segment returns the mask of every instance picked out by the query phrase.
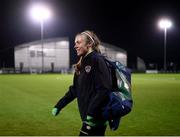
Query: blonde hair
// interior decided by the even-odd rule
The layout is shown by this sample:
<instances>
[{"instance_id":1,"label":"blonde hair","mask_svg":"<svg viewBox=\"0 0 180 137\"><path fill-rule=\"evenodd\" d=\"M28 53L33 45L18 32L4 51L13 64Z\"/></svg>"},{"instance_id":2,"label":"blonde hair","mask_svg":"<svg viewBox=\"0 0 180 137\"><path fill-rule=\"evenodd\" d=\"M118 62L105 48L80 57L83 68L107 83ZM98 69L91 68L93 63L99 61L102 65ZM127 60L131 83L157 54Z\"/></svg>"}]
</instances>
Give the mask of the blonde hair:
<instances>
[{"instance_id":1,"label":"blonde hair","mask_svg":"<svg viewBox=\"0 0 180 137\"><path fill-rule=\"evenodd\" d=\"M92 31L87 30L85 31L84 31L80 33L77 34L76 37L80 35L84 35L86 39L85 38L86 42L87 43L93 44L92 45L92 50L97 52L100 53L101 53L100 50L99 45L100 47L100 41L96 34ZM81 56L78 62L74 65L73 65L75 69L76 74L79 75L80 74L80 70L81 66L82 56Z\"/></svg>"}]
</instances>

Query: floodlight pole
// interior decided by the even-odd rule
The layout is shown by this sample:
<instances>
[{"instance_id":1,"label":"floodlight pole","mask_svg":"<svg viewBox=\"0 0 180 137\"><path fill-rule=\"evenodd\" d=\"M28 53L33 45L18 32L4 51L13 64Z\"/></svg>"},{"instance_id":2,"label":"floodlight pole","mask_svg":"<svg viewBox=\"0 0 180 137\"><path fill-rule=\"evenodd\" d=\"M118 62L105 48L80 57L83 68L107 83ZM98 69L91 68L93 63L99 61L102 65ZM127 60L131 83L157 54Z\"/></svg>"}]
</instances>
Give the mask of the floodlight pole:
<instances>
[{"instance_id":1,"label":"floodlight pole","mask_svg":"<svg viewBox=\"0 0 180 137\"><path fill-rule=\"evenodd\" d=\"M171 27L172 26L172 22L168 19L164 18L165 19L161 19L159 22L159 27L164 30L164 72L168 71L167 70L167 61L166 63L167 59L166 61L167 57L166 52L167 36L167 29Z\"/></svg>"},{"instance_id":2,"label":"floodlight pole","mask_svg":"<svg viewBox=\"0 0 180 137\"><path fill-rule=\"evenodd\" d=\"M40 26L41 24L41 43L42 57L42 73L44 73L44 22L42 18L40 24L41 22Z\"/></svg>"},{"instance_id":3,"label":"floodlight pole","mask_svg":"<svg viewBox=\"0 0 180 137\"><path fill-rule=\"evenodd\" d=\"M45 55L44 50L44 21L49 18L51 14L49 10L46 6L42 4L43 5L38 4L36 5L34 5L31 9L31 16L35 19L39 21L40 21L40 25L41 37L41 48L42 54L41 58L42 56L42 60L41 63L42 61L42 65L41 72L44 73L45 71L45 64L44 59Z\"/></svg>"},{"instance_id":4,"label":"floodlight pole","mask_svg":"<svg viewBox=\"0 0 180 137\"><path fill-rule=\"evenodd\" d=\"M167 39L166 41L167 35L167 29L168 28L164 27L164 69L165 73L167 69L166 60L166 45Z\"/></svg>"}]
</instances>

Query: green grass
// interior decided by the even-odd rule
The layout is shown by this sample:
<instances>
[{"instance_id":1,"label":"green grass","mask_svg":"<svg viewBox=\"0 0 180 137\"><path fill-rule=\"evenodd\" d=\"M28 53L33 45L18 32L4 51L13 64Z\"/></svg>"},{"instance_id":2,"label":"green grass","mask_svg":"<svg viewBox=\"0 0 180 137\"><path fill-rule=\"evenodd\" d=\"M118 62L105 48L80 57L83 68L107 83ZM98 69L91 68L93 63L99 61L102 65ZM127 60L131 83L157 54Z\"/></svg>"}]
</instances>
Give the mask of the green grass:
<instances>
[{"instance_id":1,"label":"green grass","mask_svg":"<svg viewBox=\"0 0 180 137\"><path fill-rule=\"evenodd\" d=\"M63 135L78 135L81 124L80 116L78 110L76 101L73 102L66 107L56 118L51 115L51 110L56 103L65 93L72 82L73 76L71 75L57 75L53 74L51 75L0 75L0 135L8 135L12 136L31 135L37 136L42 135L56 136ZM133 74L132 79L132 87L134 103L133 111L122 119L120 127L117 131L110 131L109 127L107 128L106 135L116 135L120 136L125 135L152 135L156 136L161 135L180 135L179 127L180 123L180 74Z\"/></svg>"}]
</instances>

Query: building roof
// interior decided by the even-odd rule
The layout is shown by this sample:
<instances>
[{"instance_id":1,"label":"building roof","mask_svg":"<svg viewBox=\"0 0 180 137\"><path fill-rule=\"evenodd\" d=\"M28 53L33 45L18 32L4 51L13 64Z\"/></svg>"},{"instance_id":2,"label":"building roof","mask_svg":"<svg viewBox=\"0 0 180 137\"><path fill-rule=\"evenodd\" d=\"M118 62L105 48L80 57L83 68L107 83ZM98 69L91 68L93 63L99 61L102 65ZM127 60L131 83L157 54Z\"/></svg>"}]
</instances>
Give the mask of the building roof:
<instances>
[{"instance_id":1,"label":"building roof","mask_svg":"<svg viewBox=\"0 0 180 137\"><path fill-rule=\"evenodd\" d=\"M36 45L41 44L42 41L41 40L38 40L34 41L25 43L15 46L16 49L23 48L27 47L31 45ZM43 39L43 42L46 43L54 42L63 41L69 41L69 38L67 37L57 37L55 38ZM108 43L101 42L101 46L104 46L106 48L110 48L116 51L119 51L125 53L127 52L125 50L115 46Z\"/></svg>"},{"instance_id":2,"label":"building roof","mask_svg":"<svg viewBox=\"0 0 180 137\"><path fill-rule=\"evenodd\" d=\"M69 41L69 38L67 37L59 37L55 38L43 39L43 43L48 43L62 41ZM36 41L25 43L15 46L16 49L20 48L24 48L29 46L32 45L36 45L41 44L42 41L40 40L36 40Z\"/></svg>"},{"instance_id":3,"label":"building roof","mask_svg":"<svg viewBox=\"0 0 180 137\"><path fill-rule=\"evenodd\" d=\"M115 46L108 43L101 42L101 45L108 48L112 48L113 50L118 51L125 53L127 52L125 50Z\"/></svg>"}]
</instances>

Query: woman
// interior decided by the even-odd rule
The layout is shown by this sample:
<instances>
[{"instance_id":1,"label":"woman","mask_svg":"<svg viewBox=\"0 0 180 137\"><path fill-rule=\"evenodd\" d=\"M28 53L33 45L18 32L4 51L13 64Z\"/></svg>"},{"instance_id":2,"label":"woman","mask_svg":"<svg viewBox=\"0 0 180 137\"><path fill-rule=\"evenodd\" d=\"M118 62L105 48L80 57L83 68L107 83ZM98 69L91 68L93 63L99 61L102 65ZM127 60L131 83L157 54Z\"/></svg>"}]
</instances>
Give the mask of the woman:
<instances>
[{"instance_id":1,"label":"woman","mask_svg":"<svg viewBox=\"0 0 180 137\"><path fill-rule=\"evenodd\" d=\"M102 115L103 108L106 104L107 106L108 98L108 94L111 88L112 83L111 82L111 76L109 71L106 65L105 61L103 57L100 53L99 46L100 42L97 36L91 31L84 31L84 32L77 34L75 38L75 45L74 47L80 59L76 65L73 67L75 67L75 71L73 84L74 85L70 86L69 90L65 95L65 96L61 98L55 106L52 111L52 114L56 116L65 106L76 98L77 98L79 111L81 116L82 122L82 127L80 131L80 135L84 136L86 135L90 136L94 135L99 136L104 136L107 124L106 118L105 120Z\"/></svg>"}]
</instances>

